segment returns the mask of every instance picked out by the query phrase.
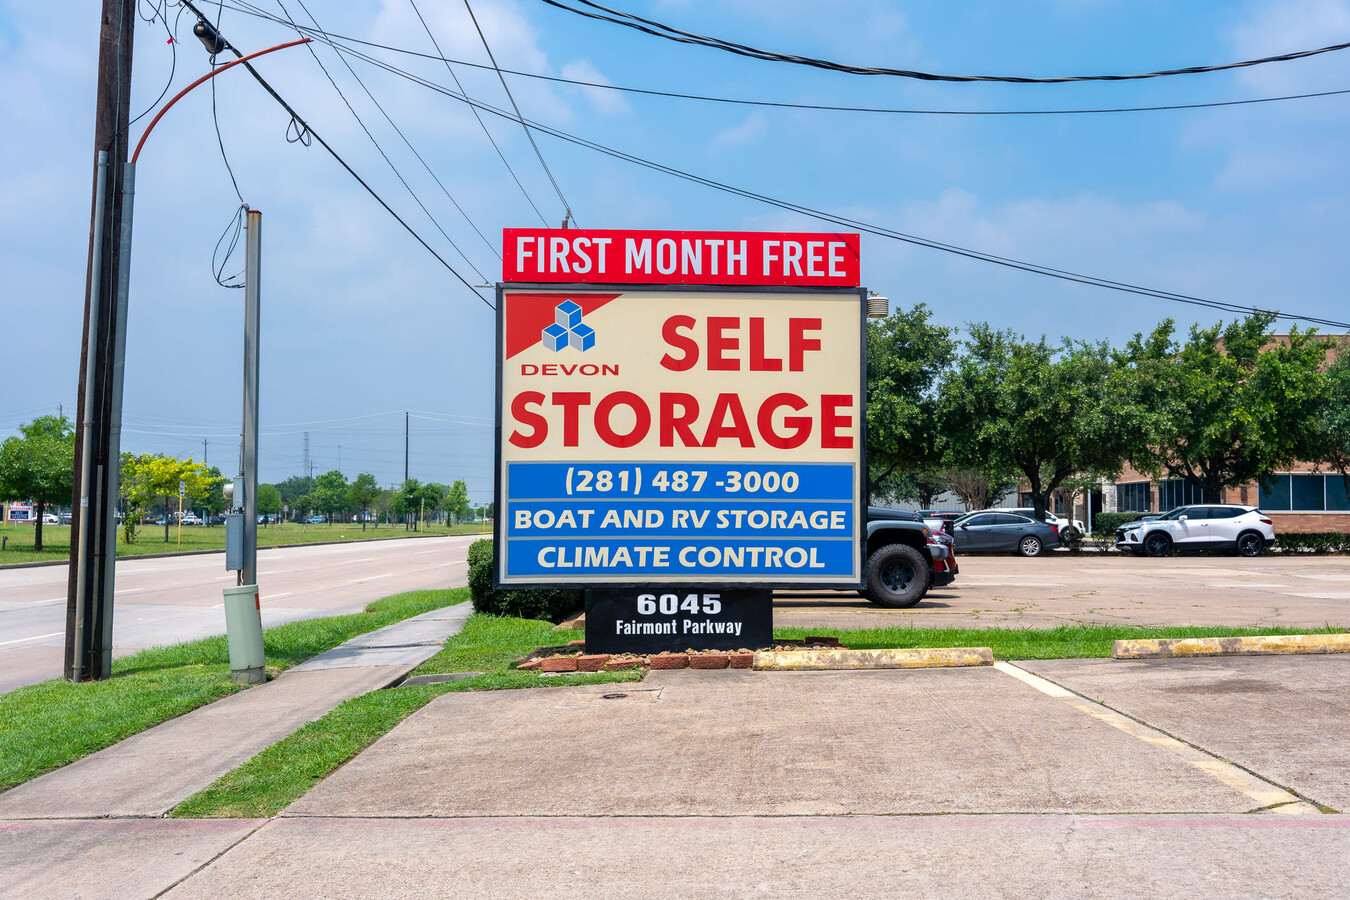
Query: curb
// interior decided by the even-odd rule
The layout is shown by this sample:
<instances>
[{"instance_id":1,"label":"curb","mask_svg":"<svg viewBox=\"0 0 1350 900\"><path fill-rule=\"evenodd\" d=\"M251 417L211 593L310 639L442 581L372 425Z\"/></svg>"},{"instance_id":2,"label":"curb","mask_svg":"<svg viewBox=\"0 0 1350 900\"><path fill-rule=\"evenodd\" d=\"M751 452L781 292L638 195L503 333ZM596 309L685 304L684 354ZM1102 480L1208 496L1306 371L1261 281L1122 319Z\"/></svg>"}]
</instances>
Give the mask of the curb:
<instances>
[{"instance_id":1,"label":"curb","mask_svg":"<svg viewBox=\"0 0 1350 900\"><path fill-rule=\"evenodd\" d=\"M1159 659L1222 656L1350 653L1350 633L1336 634L1240 637L1124 640L1113 642L1112 659Z\"/></svg>"},{"instance_id":2,"label":"curb","mask_svg":"<svg viewBox=\"0 0 1350 900\"><path fill-rule=\"evenodd\" d=\"M908 649L778 651L760 651L755 653L753 668L760 671L801 671L927 668L993 666L993 655L990 648L912 648Z\"/></svg>"},{"instance_id":3,"label":"curb","mask_svg":"<svg viewBox=\"0 0 1350 900\"><path fill-rule=\"evenodd\" d=\"M422 539L481 536L476 534L458 535L410 534L395 538L379 538L355 539L259 546L258 551L302 547L327 546L415 538ZM225 552L224 548L214 549L142 554L119 555L115 558L120 562L144 559L154 559L221 554ZM59 559L34 562L0 564L0 571L15 569L68 565L69 559ZM483 535L492 534L486 531Z\"/></svg>"}]
</instances>

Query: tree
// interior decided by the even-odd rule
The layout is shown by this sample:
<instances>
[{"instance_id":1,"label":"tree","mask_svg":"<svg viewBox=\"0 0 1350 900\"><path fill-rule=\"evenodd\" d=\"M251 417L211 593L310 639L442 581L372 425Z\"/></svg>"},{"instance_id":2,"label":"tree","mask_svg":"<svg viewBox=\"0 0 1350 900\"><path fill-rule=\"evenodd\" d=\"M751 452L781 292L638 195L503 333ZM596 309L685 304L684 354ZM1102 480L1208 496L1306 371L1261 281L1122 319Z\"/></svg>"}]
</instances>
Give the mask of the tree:
<instances>
[{"instance_id":1,"label":"tree","mask_svg":"<svg viewBox=\"0 0 1350 900\"><path fill-rule=\"evenodd\" d=\"M410 530L421 505L422 493L422 484L417 478L406 478L396 495L393 506L395 514L400 515L404 520L405 530Z\"/></svg>"},{"instance_id":2,"label":"tree","mask_svg":"<svg viewBox=\"0 0 1350 900\"><path fill-rule=\"evenodd\" d=\"M390 518L391 514L397 514L392 509L395 499L395 493L390 490L381 490L372 503L372 507L376 514L376 521L375 526L378 530L378 526L382 518L387 524L391 521Z\"/></svg>"},{"instance_id":3,"label":"tree","mask_svg":"<svg viewBox=\"0 0 1350 900\"><path fill-rule=\"evenodd\" d=\"M944 474L948 488L960 498L966 511L985 509L989 508L995 496L1000 493L1009 480L1005 477L991 476L988 470L980 468L959 468L947 470Z\"/></svg>"},{"instance_id":4,"label":"tree","mask_svg":"<svg viewBox=\"0 0 1350 900\"><path fill-rule=\"evenodd\" d=\"M314 503L316 508L327 516L330 525L335 514L346 509L348 484L344 475L339 470L332 470L316 478L313 494Z\"/></svg>"},{"instance_id":5,"label":"tree","mask_svg":"<svg viewBox=\"0 0 1350 900\"><path fill-rule=\"evenodd\" d=\"M172 519L173 501L179 496L180 486L186 496L198 496L203 490L203 481L210 477L203 465L191 459L182 460L159 454L142 454L134 459L130 465L125 489L128 505L138 513L157 501L161 502L164 510L164 543L169 542L169 527Z\"/></svg>"},{"instance_id":6,"label":"tree","mask_svg":"<svg viewBox=\"0 0 1350 900\"><path fill-rule=\"evenodd\" d=\"M466 483L462 480L456 480L449 486L442 502L443 508L453 517L461 518L468 514L469 507Z\"/></svg>"},{"instance_id":7,"label":"tree","mask_svg":"<svg viewBox=\"0 0 1350 900\"><path fill-rule=\"evenodd\" d=\"M226 480L223 476L218 467L211 467L203 471L203 476L198 485L198 491L193 496L193 503L196 509L203 513L207 525L211 524L214 515L225 510L226 506L223 489Z\"/></svg>"},{"instance_id":8,"label":"tree","mask_svg":"<svg viewBox=\"0 0 1350 900\"><path fill-rule=\"evenodd\" d=\"M302 475L296 475L288 478L276 485L284 504L288 509L295 510L298 498L313 491L315 479Z\"/></svg>"},{"instance_id":9,"label":"tree","mask_svg":"<svg viewBox=\"0 0 1350 900\"><path fill-rule=\"evenodd\" d=\"M373 475L369 473L360 473L347 490L347 501L352 508L359 511L361 519L362 531L366 531L366 521L370 507L381 494L381 490Z\"/></svg>"},{"instance_id":10,"label":"tree","mask_svg":"<svg viewBox=\"0 0 1350 900\"><path fill-rule=\"evenodd\" d=\"M47 506L68 503L72 495L74 434L71 422L63 416L42 416L20 427L20 435L8 437L0 445L0 500L18 500L32 502L35 515L35 551L41 551L43 519Z\"/></svg>"},{"instance_id":11,"label":"tree","mask_svg":"<svg viewBox=\"0 0 1350 900\"><path fill-rule=\"evenodd\" d=\"M441 508L448 488L444 485L439 483L427 483L419 490L417 499L418 505L413 511L414 515L424 520L428 516L434 516L437 510Z\"/></svg>"},{"instance_id":12,"label":"tree","mask_svg":"<svg viewBox=\"0 0 1350 900\"><path fill-rule=\"evenodd\" d=\"M1048 496L1071 478L1086 473L1113 475L1119 472L1129 450L1136 411L1125 388L1127 379L1105 343L1091 344L1066 341L1058 347L1049 346L1044 337L1034 343L1010 332L992 330L987 324L972 324L962 357L942 384L942 416L951 461L957 466L992 473L1007 469L1018 473L1029 482L1036 517L1044 520Z\"/></svg>"},{"instance_id":13,"label":"tree","mask_svg":"<svg viewBox=\"0 0 1350 900\"><path fill-rule=\"evenodd\" d=\"M1120 358L1131 371L1135 405L1144 412L1144 427L1136 431L1129 458L1134 466L1156 478L1179 478L1204 491L1205 498L1219 500L1222 490L1260 479L1301 459L1311 460L1325 454L1324 419L1317 414L1324 406L1329 382L1324 367L1329 342L1312 331L1292 329L1287 342L1272 342L1268 332L1276 316L1262 312L1224 326L1222 322L1209 328L1193 327L1184 345L1173 339L1174 323L1169 318L1146 337L1136 334Z\"/></svg>"},{"instance_id":14,"label":"tree","mask_svg":"<svg viewBox=\"0 0 1350 900\"><path fill-rule=\"evenodd\" d=\"M867 322L867 439L869 492L892 496L901 485L894 480L897 475L911 474L934 467L943 456L943 434L937 420L937 385L940 374L949 366L957 350L953 329L931 323L931 313L923 303L908 311L898 310L884 320Z\"/></svg>"},{"instance_id":15,"label":"tree","mask_svg":"<svg viewBox=\"0 0 1350 900\"><path fill-rule=\"evenodd\" d=\"M268 521L274 516L280 513L283 507L283 503L279 489L275 485L267 484L259 484L257 492L257 512L267 517L264 521Z\"/></svg>"},{"instance_id":16,"label":"tree","mask_svg":"<svg viewBox=\"0 0 1350 900\"><path fill-rule=\"evenodd\" d=\"M1338 357L1326 371L1326 388L1318 419L1318 452L1312 459L1332 465L1343 475L1350 474L1350 341L1342 345Z\"/></svg>"}]
</instances>

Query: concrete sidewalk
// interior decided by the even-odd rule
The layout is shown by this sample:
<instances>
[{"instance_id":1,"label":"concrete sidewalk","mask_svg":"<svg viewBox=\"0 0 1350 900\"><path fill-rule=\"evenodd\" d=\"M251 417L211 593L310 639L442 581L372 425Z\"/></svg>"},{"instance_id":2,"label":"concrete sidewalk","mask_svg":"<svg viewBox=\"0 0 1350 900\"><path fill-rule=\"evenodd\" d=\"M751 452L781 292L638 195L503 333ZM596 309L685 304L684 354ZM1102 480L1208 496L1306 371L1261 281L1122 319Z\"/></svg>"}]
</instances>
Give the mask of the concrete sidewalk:
<instances>
[{"instance_id":1,"label":"concrete sidewalk","mask_svg":"<svg viewBox=\"0 0 1350 900\"><path fill-rule=\"evenodd\" d=\"M176 718L0 795L0 820L158 817L260 751L351 698L395 683L437 652L446 638L458 632L473 608L466 602L417 616L358 637L285 672L268 684L245 690Z\"/></svg>"}]
</instances>

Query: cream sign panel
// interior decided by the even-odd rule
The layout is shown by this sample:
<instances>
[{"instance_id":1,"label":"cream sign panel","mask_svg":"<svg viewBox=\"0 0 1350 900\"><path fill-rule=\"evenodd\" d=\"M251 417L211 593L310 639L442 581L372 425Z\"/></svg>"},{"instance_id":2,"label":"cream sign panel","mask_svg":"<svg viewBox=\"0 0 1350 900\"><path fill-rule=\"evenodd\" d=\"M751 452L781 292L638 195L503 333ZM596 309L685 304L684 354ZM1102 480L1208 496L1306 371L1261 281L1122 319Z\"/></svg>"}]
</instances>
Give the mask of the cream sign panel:
<instances>
[{"instance_id":1,"label":"cream sign panel","mask_svg":"<svg viewBox=\"0 0 1350 900\"><path fill-rule=\"evenodd\" d=\"M504 584L556 584L661 582L847 585L860 580L860 507L863 446L861 372L863 291L836 288L802 292L743 289L566 289L507 288L500 294L499 581Z\"/></svg>"}]
</instances>

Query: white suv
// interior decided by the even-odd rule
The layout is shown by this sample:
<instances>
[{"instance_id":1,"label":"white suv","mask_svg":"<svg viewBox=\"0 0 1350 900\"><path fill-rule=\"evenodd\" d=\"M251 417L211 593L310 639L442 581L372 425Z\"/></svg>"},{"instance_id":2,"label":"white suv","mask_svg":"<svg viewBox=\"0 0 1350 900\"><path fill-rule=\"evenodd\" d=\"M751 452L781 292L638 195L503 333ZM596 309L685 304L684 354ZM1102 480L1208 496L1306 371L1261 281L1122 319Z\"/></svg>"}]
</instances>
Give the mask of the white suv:
<instances>
[{"instance_id":1,"label":"white suv","mask_svg":"<svg viewBox=\"0 0 1350 900\"><path fill-rule=\"evenodd\" d=\"M1126 523L1117 530L1116 545L1119 550L1160 558L1173 550L1210 550L1235 551L1244 557L1253 557L1275 543L1273 522L1255 507L1234 505L1205 504L1177 508L1155 519Z\"/></svg>"}]
</instances>

